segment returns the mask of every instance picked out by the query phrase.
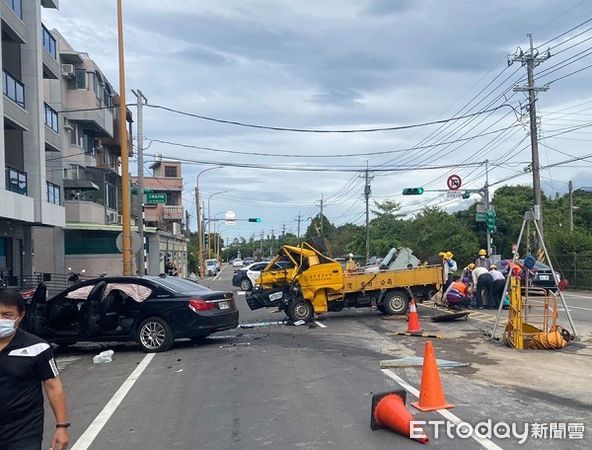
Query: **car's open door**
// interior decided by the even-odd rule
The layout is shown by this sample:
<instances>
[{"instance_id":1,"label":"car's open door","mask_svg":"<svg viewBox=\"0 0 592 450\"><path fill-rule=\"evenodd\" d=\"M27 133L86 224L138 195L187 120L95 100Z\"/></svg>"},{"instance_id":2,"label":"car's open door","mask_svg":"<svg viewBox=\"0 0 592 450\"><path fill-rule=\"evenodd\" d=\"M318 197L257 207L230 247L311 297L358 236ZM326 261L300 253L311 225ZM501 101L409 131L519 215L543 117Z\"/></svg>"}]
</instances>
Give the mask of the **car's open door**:
<instances>
[{"instance_id":1,"label":"car's open door","mask_svg":"<svg viewBox=\"0 0 592 450\"><path fill-rule=\"evenodd\" d=\"M80 324L81 334L86 337L95 336L101 332L100 320L101 318L100 304L103 297L103 294L107 284L104 280L95 285L84 302L80 310Z\"/></svg>"},{"instance_id":2,"label":"car's open door","mask_svg":"<svg viewBox=\"0 0 592 450\"><path fill-rule=\"evenodd\" d=\"M40 283L33 294L30 301L27 306L26 325L28 331L36 335L41 336L47 334L47 318L48 314L47 299L47 289L46 284Z\"/></svg>"}]
</instances>

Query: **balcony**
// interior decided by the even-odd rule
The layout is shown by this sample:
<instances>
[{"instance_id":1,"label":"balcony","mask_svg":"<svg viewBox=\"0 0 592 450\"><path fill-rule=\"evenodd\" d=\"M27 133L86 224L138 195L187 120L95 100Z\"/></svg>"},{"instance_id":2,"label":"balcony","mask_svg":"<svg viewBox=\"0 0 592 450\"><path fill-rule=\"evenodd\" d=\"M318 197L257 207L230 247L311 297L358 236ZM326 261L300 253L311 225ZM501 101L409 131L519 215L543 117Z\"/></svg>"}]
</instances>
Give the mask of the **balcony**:
<instances>
[{"instance_id":1,"label":"balcony","mask_svg":"<svg viewBox=\"0 0 592 450\"><path fill-rule=\"evenodd\" d=\"M106 210L104 206L91 201L79 200L65 200L64 203L66 210L66 221L69 223L90 223L104 225L106 217Z\"/></svg>"},{"instance_id":2,"label":"balcony","mask_svg":"<svg viewBox=\"0 0 592 450\"><path fill-rule=\"evenodd\" d=\"M22 195L27 195L27 173L10 167L5 167L6 185L6 190L12 192Z\"/></svg>"},{"instance_id":3,"label":"balcony","mask_svg":"<svg viewBox=\"0 0 592 450\"><path fill-rule=\"evenodd\" d=\"M163 205L163 218L171 220L184 220L184 207L181 205Z\"/></svg>"},{"instance_id":4,"label":"balcony","mask_svg":"<svg viewBox=\"0 0 592 450\"><path fill-rule=\"evenodd\" d=\"M3 68L3 91L4 95L10 99L19 106L24 109L25 107L25 97L24 84L19 81L5 70Z\"/></svg>"}]
</instances>

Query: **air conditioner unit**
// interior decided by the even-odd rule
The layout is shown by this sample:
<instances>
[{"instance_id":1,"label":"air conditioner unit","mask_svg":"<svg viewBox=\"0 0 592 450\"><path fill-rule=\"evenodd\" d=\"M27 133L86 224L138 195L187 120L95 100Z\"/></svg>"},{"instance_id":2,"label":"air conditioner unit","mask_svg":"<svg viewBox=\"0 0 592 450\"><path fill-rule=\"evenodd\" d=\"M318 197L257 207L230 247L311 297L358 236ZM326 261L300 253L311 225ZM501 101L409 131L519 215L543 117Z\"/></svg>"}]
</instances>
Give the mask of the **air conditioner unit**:
<instances>
[{"instance_id":1,"label":"air conditioner unit","mask_svg":"<svg viewBox=\"0 0 592 450\"><path fill-rule=\"evenodd\" d=\"M113 212L108 212L107 215L107 220L108 224L120 224L121 222L121 215L117 213Z\"/></svg>"},{"instance_id":2,"label":"air conditioner unit","mask_svg":"<svg viewBox=\"0 0 592 450\"><path fill-rule=\"evenodd\" d=\"M62 72L62 76L66 78L72 78L75 76L75 72L74 65L72 64L62 64L61 66Z\"/></svg>"}]
</instances>

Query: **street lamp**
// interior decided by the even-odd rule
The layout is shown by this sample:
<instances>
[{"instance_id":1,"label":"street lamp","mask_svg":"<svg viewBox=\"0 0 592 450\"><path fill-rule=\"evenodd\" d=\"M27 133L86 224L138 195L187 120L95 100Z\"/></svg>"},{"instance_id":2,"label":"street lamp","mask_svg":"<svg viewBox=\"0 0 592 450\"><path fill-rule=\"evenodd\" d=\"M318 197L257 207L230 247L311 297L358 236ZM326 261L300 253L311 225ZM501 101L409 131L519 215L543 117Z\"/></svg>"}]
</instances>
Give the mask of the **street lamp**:
<instances>
[{"instance_id":1,"label":"street lamp","mask_svg":"<svg viewBox=\"0 0 592 450\"><path fill-rule=\"evenodd\" d=\"M226 191L219 191L211 194L208 198L208 209L207 211L208 215L208 219L210 219L211 213L211 198L216 195L217 195L229 192L225 190ZM209 222L208 225L208 237L209 235L208 244L208 259L211 258L211 246L210 242L211 236L211 222Z\"/></svg>"},{"instance_id":2,"label":"street lamp","mask_svg":"<svg viewBox=\"0 0 592 450\"><path fill-rule=\"evenodd\" d=\"M195 199L196 203L197 219L198 248L197 260L199 273L202 278L205 274L203 255L203 239L202 218L202 214L200 202L199 185L199 179L202 174L209 171L223 168L223 166L218 166L205 169L199 172L196 177Z\"/></svg>"}]
</instances>

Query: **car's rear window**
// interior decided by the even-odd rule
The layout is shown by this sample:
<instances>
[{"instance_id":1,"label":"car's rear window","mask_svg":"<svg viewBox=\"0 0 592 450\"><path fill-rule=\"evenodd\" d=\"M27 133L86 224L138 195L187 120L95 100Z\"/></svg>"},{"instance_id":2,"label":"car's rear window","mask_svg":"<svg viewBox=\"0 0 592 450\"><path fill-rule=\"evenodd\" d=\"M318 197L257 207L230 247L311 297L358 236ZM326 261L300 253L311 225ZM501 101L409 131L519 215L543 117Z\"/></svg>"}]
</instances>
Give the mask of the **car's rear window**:
<instances>
[{"instance_id":1,"label":"car's rear window","mask_svg":"<svg viewBox=\"0 0 592 450\"><path fill-rule=\"evenodd\" d=\"M197 283L193 281L181 278L173 277L163 277L153 281L168 289L173 291L177 293L189 293L200 292L209 290L208 288Z\"/></svg>"}]
</instances>

